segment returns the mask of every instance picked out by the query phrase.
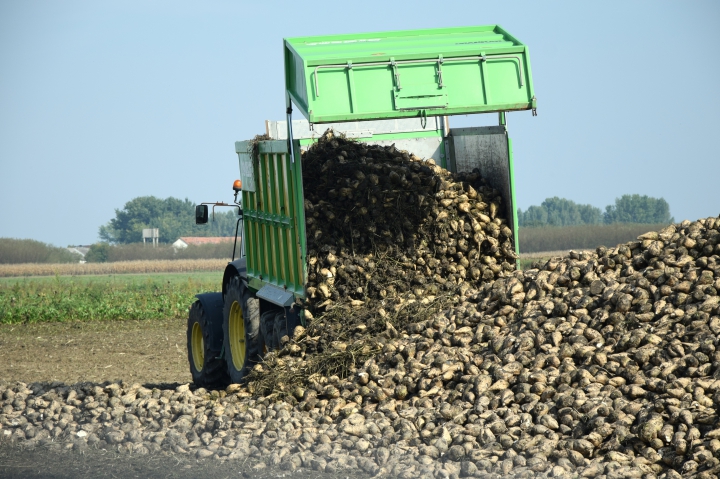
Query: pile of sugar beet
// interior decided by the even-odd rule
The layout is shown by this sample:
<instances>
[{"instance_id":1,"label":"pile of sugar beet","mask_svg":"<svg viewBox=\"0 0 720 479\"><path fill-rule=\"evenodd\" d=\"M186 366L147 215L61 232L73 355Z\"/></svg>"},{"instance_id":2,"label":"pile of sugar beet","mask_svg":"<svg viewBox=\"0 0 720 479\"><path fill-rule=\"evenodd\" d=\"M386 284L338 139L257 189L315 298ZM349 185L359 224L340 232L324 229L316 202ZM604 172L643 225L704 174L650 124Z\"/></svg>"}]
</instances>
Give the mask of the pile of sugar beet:
<instances>
[{"instance_id":1,"label":"pile of sugar beet","mask_svg":"<svg viewBox=\"0 0 720 479\"><path fill-rule=\"evenodd\" d=\"M502 201L497 190L487 185L477 172L455 175L438 166L392 146L383 147L351 141L328 130L303 156L303 174L306 221L308 278L306 310L314 317L323 317L314 326L321 335L318 347L322 350L328 347L327 339L345 340L382 331L388 322L395 326L417 320L418 307L426 313L435 309L430 304L438 304L480 282L492 281L515 268L515 255L511 231L500 216ZM351 332L359 326L358 335Z\"/></svg>"},{"instance_id":2,"label":"pile of sugar beet","mask_svg":"<svg viewBox=\"0 0 720 479\"><path fill-rule=\"evenodd\" d=\"M474 285L494 280L515 269L516 255L512 241L512 232L500 216L503 206L499 192L487 184L477 171L455 175L435 164L433 160L424 160L393 146L380 146L350 140L329 129L302 155L307 247L307 300L301 304L309 324L302 342L293 342L278 353L301 360L280 361L279 368L271 354L265 361L271 372L260 366L251 378L251 386L256 392L288 394L292 388L315 374L347 376L358 364L378 352L380 347L374 336L391 328L397 328L429 318L454 302Z\"/></svg>"},{"instance_id":3,"label":"pile of sugar beet","mask_svg":"<svg viewBox=\"0 0 720 479\"><path fill-rule=\"evenodd\" d=\"M502 201L476 172L457 176L396 148L365 145L328 133L303 158L308 225L309 323L257 368L249 387L336 422L358 410L369 420L379 410L392 419L392 427L376 435L360 421L345 426L348 434L381 446L402 445L417 455L462 462L461 475L550 473L555 476L571 475L621 477L715 477L720 471L720 261L720 217L685 222L643 235L631 243L550 260L525 271L515 271L511 232L497 215Z\"/></svg>"},{"instance_id":4,"label":"pile of sugar beet","mask_svg":"<svg viewBox=\"0 0 720 479\"><path fill-rule=\"evenodd\" d=\"M205 458L245 461L249 458L289 472L301 468L350 477L359 469L372 476L411 478L485 477L716 478L720 470L720 217L686 221L640 236L637 241L553 259L517 272L509 229L498 219L502 199L476 174L454 175L397 149L353 142L328 132L303 155L308 245L307 323L256 365L247 384L213 392L181 386L175 391L146 390L139 385L5 386L0 382L3 436L25 443L67 440L80 449L91 444L139 454L163 450Z\"/></svg>"}]
</instances>

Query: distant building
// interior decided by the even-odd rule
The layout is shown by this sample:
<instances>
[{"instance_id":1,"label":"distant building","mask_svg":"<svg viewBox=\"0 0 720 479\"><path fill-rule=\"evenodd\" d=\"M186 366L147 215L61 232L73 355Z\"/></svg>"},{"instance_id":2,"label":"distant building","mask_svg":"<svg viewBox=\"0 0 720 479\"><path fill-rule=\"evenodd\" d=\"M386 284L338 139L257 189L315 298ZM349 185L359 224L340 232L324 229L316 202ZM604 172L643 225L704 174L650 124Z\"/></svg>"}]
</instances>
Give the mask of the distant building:
<instances>
[{"instance_id":1,"label":"distant building","mask_svg":"<svg viewBox=\"0 0 720 479\"><path fill-rule=\"evenodd\" d=\"M86 263L85 256L90 249L90 245L79 245L77 246L68 246L67 249L71 253L79 255L79 263L83 264Z\"/></svg>"},{"instance_id":2,"label":"distant building","mask_svg":"<svg viewBox=\"0 0 720 479\"><path fill-rule=\"evenodd\" d=\"M228 243L233 243L235 239L234 237L181 237L172 244L173 248L179 249L186 248L191 245L217 244Z\"/></svg>"},{"instance_id":3,"label":"distant building","mask_svg":"<svg viewBox=\"0 0 720 479\"><path fill-rule=\"evenodd\" d=\"M78 254L83 257L86 255L90 248L90 246L88 245L80 245L76 246L68 246L67 250L73 253Z\"/></svg>"}]
</instances>

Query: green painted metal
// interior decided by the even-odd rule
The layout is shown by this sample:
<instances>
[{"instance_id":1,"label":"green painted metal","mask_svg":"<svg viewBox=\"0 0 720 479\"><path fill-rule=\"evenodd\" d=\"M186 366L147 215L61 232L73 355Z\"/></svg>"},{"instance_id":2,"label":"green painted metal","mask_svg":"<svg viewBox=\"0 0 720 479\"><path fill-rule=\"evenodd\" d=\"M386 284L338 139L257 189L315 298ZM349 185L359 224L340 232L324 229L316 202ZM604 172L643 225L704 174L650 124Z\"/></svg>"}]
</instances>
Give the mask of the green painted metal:
<instances>
[{"instance_id":1,"label":"green painted metal","mask_svg":"<svg viewBox=\"0 0 720 479\"><path fill-rule=\"evenodd\" d=\"M512 208L512 223L511 227L513 232L513 240L515 252L518 256L516 260L516 265L519 270L520 266L519 256L520 252L519 242L518 219L516 196L514 177L514 165L513 156L512 141L508 134L507 138L508 164L509 189L511 196L510 200ZM499 112L499 124L504 126L507 124L505 112Z\"/></svg>"},{"instance_id":2,"label":"green painted metal","mask_svg":"<svg viewBox=\"0 0 720 479\"><path fill-rule=\"evenodd\" d=\"M514 166L513 155L512 140L507 136L508 152L508 159L509 179L511 196L512 216L513 225L512 223L513 239L515 248L515 252L518 256L516 264L519 269L519 257L520 252L519 241L518 218L515 186L514 177Z\"/></svg>"},{"instance_id":3,"label":"green painted metal","mask_svg":"<svg viewBox=\"0 0 720 479\"><path fill-rule=\"evenodd\" d=\"M369 119L398 118L422 115L446 115L531 109L536 107L527 47L499 26L485 26L291 38L284 39L286 88L287 94L310 122L315 123Z\"/></svg>"},{"instance_id":4,"label":"green painted metal","mask_svg":"<svg viewBox=\"0 0 720 479\"><path fill-rule=\"evenodd\" d=\"M306 279L305 252L305 227L304 204L302 193L302 178L301 161L292 161L286 141L262 141L255 145L257 154L252 157L253 173L255 181L255 192L244 189L242 193L244 220L243 231L247 256L247 270L250 288L258 291L265 283L284 288L302 298ZM236 142L236 152L240 154L252 151L253 145L250 141ZM296 152L300 148L296 141Z\"/></svg>"}]
</instances>

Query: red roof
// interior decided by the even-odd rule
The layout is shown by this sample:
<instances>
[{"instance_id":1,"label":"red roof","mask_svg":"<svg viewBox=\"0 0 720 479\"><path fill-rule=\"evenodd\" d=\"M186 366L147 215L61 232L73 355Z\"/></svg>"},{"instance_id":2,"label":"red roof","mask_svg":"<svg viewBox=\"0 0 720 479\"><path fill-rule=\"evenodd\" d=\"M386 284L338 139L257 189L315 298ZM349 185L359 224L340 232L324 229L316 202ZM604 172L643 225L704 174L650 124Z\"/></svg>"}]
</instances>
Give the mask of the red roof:
<instances>
[{"instance_id":1,"label":"red roof","mask_svg":"<svg viewBox=\"0 0 720 479\"><path fill-rule=\"evenodd\" d=\"M179 239L189 245L215 244L226 243L230 243L234 242L235 237L180 237Z\"/></svg>"}]
</instances>

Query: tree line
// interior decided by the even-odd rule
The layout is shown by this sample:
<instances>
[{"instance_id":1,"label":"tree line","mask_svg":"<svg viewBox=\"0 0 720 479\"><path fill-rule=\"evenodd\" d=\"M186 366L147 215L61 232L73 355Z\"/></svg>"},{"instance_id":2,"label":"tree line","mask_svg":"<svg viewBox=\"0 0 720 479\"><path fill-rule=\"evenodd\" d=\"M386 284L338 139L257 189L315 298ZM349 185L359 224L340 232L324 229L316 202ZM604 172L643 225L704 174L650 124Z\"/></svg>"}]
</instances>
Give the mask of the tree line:
<instances>
[{"instance_id":1,"label":"tree line","mask_svg":"<svg viewBox=\"0 0 720 479\"><path fill-rule=\"evenodd\" d=\"M231 259L234 247L233 243L190 245L186 248L175 248L169 244L162 244L157 247L149 247L140 243L112 245L104 242L91 245L84 259L89 263L97 263L131 261L177 260L186 259Z\"/></svg>"},{"instance_id":2,"label":"tree line","mask_svg":"<svg viewBox=\"0 0 720 479\"><path fill-rule=\"evenodd\" d=\"M195 204L186 198L182 200L171 197L163 199L152 196L143 196L134 198L126 203L122 209L116 209L114 218L99 228L99 237L104 242L117 245L143 242L142 230L148 228L159 228L159 243L172 243L182 236L201 236L205 237L234 236L238 217L236 208L217 208L213 220L212 215L207 225L195 225Z\"/></svg>"},{"instance_id":3,"label":"tree line","mask_svg":"<svg viewBox=\"0 0 720 479\"><path fill-rule=\"evenodd\" d=\"M81 255L70 252L68 249L54 246L46 243L30 239L0 238L0 264L41 263L76 263L81 259Z\"/></svg>"},{"instance_id":4,"label":"tree line","mask_svg":"<svg viewBox=\"0 0 720 479\"><path fill-rule=\"evenodd\" d=\"M163 199L152 196L141 196L128 201L122 209L116 209L114 218L99 228L99 238L106 243L116 245L126 245L142 242L142 230L146 228L159 228L159 241L166 244L172 243L182 236L234 236L238 217L236 208L228 209L218 208L212 221L205 225L195 225L194 203L187 199L183 200L171 197ZM531 206L526 210L518 209L519 226L524 227L593 225L625 223L648 224L668 224L673 222L668 203L663 198L635 195L625 195L616 199L614 204L606 207L604 213L600 208L587 204L579 204L567 199L557 197L547 198L538 206Z\"/></svg>"},{"instance_id":5,"label":"tree line","mask_svg":"<svg viewBox=\"0 0 720 479\"><path fill-rule=\"evenodd\" d=\"M526 210L518 209L518 220L520 227L566 226L612 224L621 223L652 224L666 224L673 223L674 219L670 214L669 204L662 198L655 198L644 195L633 194L635 195L624 195L616 199L614 204L606 206L605 211L588 204L579 204L567 199L557 197L547 198L538 206L531 206Z\"/></svg>"}]
</instances>

